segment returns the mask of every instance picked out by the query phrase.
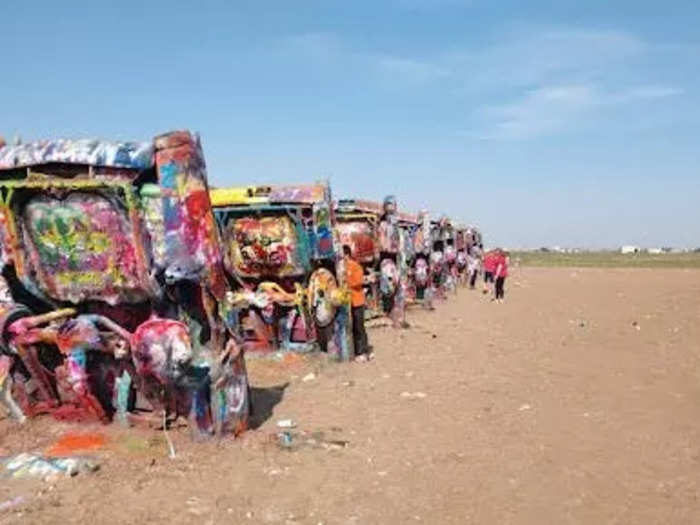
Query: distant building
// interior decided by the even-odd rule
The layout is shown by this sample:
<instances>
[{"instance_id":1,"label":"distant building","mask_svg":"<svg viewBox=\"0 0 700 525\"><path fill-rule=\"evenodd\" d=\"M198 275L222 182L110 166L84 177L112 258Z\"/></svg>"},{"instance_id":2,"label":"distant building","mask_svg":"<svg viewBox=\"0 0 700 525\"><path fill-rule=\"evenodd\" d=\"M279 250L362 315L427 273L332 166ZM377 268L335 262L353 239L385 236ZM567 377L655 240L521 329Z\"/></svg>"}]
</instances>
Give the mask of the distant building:
<instances>
[{"instance_id":1,"label":"distant building","mask_svg":"<svg viewBox=\"0 0 700 525\"><path fill-rule=\"evenodd\" d=\"M623 254L635 254L641 252L640 247L632 245L625 245L620 248L620 252Z\"/></svg>"},{"instance_id":2,"label":"distant building","mask_svg":"<svg viewBox=\"0 0 700 525\"><path fill-rule=\"evenodd\" d=\"M660 254L664 253L664 250L661 248L650 248L647 250L649 254Z\"/></svg>"}]
</instances>

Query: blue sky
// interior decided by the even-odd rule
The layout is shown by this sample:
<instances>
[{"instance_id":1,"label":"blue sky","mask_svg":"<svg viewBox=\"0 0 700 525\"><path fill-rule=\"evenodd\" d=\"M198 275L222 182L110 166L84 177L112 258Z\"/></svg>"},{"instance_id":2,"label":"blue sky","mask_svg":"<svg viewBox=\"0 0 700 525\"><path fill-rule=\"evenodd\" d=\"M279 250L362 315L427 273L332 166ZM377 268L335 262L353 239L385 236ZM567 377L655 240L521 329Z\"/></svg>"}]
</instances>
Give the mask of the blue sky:
<instances>
[{"instance_id":1,"label":"blue sky","mask_svg":"<svg viewBox=\"0 0 700 525\"><path fill-rule=\"evenodd\" d=\"M335 195L379 198L393 192L407 208L429 208L481 226L490 242L516 248L549 245L612 247L622 244L700 246L700 1L600 1L370 0L166 1L3 1L0 23L0 47L4 56L0 88L0 134L31 139L59 136L140 139L177 127L200 131L213 185L331 179Z\"/></svg>"}]
</instances>

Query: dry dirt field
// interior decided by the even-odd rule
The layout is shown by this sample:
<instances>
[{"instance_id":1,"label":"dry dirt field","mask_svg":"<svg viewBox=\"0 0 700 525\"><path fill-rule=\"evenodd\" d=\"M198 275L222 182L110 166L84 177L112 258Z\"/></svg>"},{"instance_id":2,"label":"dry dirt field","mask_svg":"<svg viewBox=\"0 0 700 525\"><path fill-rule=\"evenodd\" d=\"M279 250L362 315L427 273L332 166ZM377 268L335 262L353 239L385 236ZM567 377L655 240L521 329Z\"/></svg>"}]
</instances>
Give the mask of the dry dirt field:
<instances>
[{"instance_id":1,"label":"dry dirt field","mask_svg":"<svg viewBox=\"0 0 700 525\"><path fill-rule=\"evenodd\" d=\"M378 356L373 363L338 365L316 358L279 363L251 361L250 374L255 390L257 428L235 442L193 444L184 430L173 432L178 457L169 460L162 432L124 432L114 427L82 427L78 430L104 433L106 445L94 453L101 461L101 471L55 482L0 480L0 504L22 495L23 501L0 512L0 523L270 524L603 524L700 524L700 270L522 268L509 279L505 304L491 304L481 293L462 290L434 312L410 311L411 329L399 332L383 327L369 331ZM42 451L70 428L44 418L19 429L7 420L0 421L0 455L23 451ZM291 417L297 424L290 449L281 447L276 437L278 420ZM315 379L302 380L312 371Z\"/></svg>"}]
</instances>

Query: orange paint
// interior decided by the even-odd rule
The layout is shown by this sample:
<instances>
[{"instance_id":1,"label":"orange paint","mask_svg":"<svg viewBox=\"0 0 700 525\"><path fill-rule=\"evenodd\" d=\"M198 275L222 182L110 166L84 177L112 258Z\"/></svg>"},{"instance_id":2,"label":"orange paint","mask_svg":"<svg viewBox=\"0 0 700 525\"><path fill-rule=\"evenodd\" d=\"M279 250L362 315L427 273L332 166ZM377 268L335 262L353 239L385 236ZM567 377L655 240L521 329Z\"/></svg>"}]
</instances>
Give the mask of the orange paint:
<instances>
[{"instance_id":1,"label":"orange paint","mask_svg":"<svg viewBox=\"0 0 700 525\"><path fill-rule=\"evenodd\" d=\"M303 359L299 354L290 352L289 353L285 353L282 359L283 363L288 366L294 365L298 364L303 361Z\"/></svg>"},{"instance_id":2,"label":"orange paint","mask_svg":"<svg viewBox=\"0 0 700 525\"><path fill-rule=\"evenodd\" d=\"M105 439L103 435L99 434L65 434L47 450L47 456L64 456L71 455L77 452L96 450L103 447L105 443Z\"/></svg>"}]
</instances>

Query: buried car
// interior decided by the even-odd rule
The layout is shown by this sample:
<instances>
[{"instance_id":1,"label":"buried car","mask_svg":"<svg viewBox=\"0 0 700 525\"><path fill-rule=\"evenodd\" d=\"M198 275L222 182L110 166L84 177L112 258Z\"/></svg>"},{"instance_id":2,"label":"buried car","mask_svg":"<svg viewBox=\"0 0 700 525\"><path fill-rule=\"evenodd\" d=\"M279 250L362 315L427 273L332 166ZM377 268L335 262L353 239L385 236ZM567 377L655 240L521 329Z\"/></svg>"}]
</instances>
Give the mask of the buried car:
<instances>
[{"instance_id":1,"label":"buried car","mask_svg":"<svg viewBox=\"0 0 700 525\"><path fill-rule=\"evenodd\" d=\"M368 304L374 312L390 316L395 327L405 324L405 299L408 286L409 265L413 255L411 236L412 227L417 220L409 214L398 212L395 196L389 196L381 203L356 199L345 199L338 202L336 207L337 227L342 244L350 246L353 256L363 267L365 275Z\"/></svg>"},{"instance_id":2,"label":"buried car","mask_svg":"<svg viewBox=\"0 0 700 525\"><path fill-rule=\"evenodd\" d=\"M217 230L209 198L204 160L199 137L184 130L162 135L149 142L111 142L96 140L57 140L0 147L0 248L3 292L0 301L0 345L5 366L0 366L0 384L9 393L8 406L18 419L46 412L58 418L139 421L156 420L165 425L179 418L186 419L198 435L238 433L247 427L250 394L237 325L230 322L226 304L227 288ZM150 404L151 415L136 410L137 393Z\"/></svg>"},{"instance_id":3,"label":"buried car","mask_svg":"<svg viewBox=\"0 0 700 525\"><path fill-rule=\"evenodd\" d=\"M350 359L351 340L349 295L345 289L342 257L337 235L329 185L320 183L294 186L259 186L213 189L211 195L224 247L227 274L237 290L234 301L240 310L246 349L257 354L268 354L280 351L306 351L319 348L343 360Z\"/></svg>"},{"instance_id":4,"label":"buried car","mask_svg":"<svg viewBox=\"0 0 700 525\"><path fill-rule=\"evenodd\" d=\"M342 199L337 202L335 213L336 213L337 227L341 243L350 247L354 259L363 266L365 277L365 288L367 305L372 312L380 312L380 301L377 274L380 258L380 249L378 235L379 221L383 211L382 204L377 202L357 199Z\"/></svg>"}]
</instances>

